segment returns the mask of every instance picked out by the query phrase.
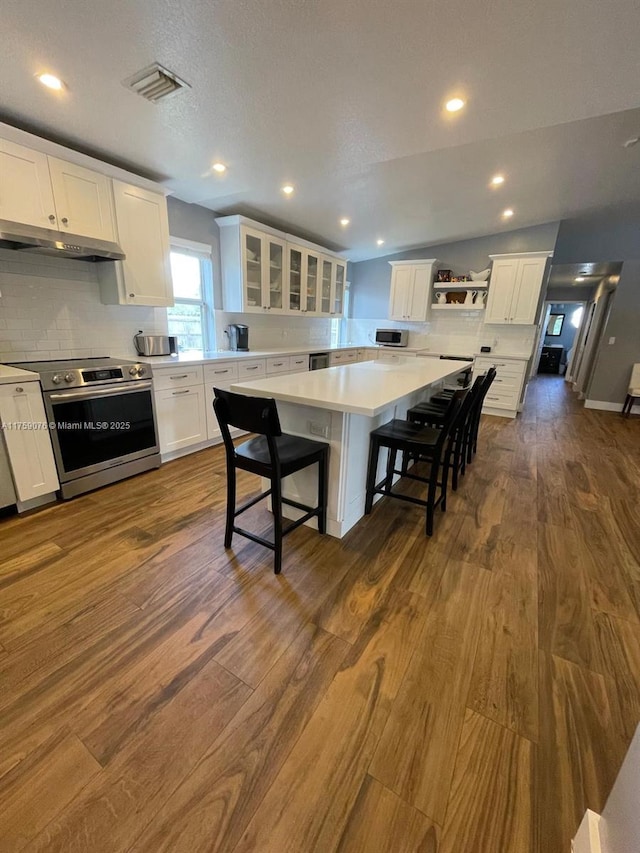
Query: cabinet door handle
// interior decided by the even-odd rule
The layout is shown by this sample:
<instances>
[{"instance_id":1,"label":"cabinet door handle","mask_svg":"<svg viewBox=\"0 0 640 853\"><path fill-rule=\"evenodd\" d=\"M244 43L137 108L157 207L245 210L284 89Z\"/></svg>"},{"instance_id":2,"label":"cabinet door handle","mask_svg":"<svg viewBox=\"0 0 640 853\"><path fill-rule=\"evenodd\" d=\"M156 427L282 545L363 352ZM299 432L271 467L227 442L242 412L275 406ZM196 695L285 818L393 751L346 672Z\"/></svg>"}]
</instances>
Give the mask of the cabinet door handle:
<instances>
[{"instance_id":1,"label":"cabinet door handle","mask_svg":"<svg viewBox=\"0 0 640 853\"><path fill-rule=\"evenodd\" d=\"M50 222L54 222L55 220L55 216L54 214L50 214L48 217L48 218Z\"/></svg>"},{"instance_id":2,"label":"cabinet door handle","mask_svg":"<svg viewBox=\"0 0 640 853\"><path fill-rule=\"evenodd\" d=\"M69 224L68 223L68 218L64 217L61 220L61 222L65 225Z\"/></svg>"},{"instance_id":3,"label":"cabinet door handle","mask_svg":"<svg viewBox=\"0 0 640 853\"><path fill-rule=\"evenodd\" d=\"M215 372L213 373L218 374L228 373L229 371L229 369L222 369L218 370L213 371Z\"/></svg>"},{"instance_id":4,"label":"cabinet door handle","mask_svg":"<svg viewBox=\"0 0 640 853\"><path fill-rule=\"evenodd\" d=\"M135 298L135 293L129 293L129 298Z\"/></svg>"},{"instance_id":5,"label":"cabinet door handle","mask_svg":"<svg viewBox=\"0 0 640 853\"><path fill-rule=\"evenodd\" d=\"M182 374L184 375L171 376L170 379L173 380L177 380L181 379L188 378L188 374Z\"/></svg>"},{"instance_id":6,"label":"cabinet door handle","mask_svg":"<svg viewBox=\"0 0 640 853\"><path fill-rule=\"evenodd\" d=\"M175 396L179 395L186 394L190 393L190 389L186 389L176 392L172 392L172 395Z\"/></svg>"},{"instance_id":7,"label":"cabinet door handle","mask_svg":"<svg viewBox=\"0 0 640 853\"><path fill-rule=\"evenodd\" d=\"M258 368L258 366L254 366L250 367L248 367L244 368L248 371L251 370L257 370Z\"/></svg>"},{"instance_id":8,"label":"cabinet door handle","mask_svg":"<svg viewBox=\"0 0 640 853\"><path fill-rule=\"evenodd\" d=\"M283 366L284 363L282 362L277 362L279 363L274 363L273 367Z\"/></svg>"},{"instance_id":9,"label":"cabinet door handle","mask_svg":"<svg viewBox=\"0 0 640 853\"><path fill-rule=\"evenodd\" d=\"M16 393L24 393L24 391L23 387L16 387L15 390Z\"/></svg>"},{"instance_id":10,"label":"cabinet door handle","mask_svg":"<svg viewBox=\"0 0 640 853\"><path fill-rule=\"evenodd\" d=\"M491 396L487 395L487 399L494 400L499 400L500 398L495 396Z\"/></svg>"}]
</instances>

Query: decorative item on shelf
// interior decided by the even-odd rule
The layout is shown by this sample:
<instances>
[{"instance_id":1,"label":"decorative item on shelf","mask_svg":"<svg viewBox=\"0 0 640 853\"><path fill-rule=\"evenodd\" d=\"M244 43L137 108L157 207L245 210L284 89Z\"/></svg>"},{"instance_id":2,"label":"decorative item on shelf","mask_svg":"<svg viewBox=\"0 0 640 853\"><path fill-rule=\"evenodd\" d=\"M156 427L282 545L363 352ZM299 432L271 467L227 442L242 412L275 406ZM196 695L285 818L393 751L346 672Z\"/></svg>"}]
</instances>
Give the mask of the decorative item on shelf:
<instances>
[{"instance_id":1,"label":"decorative item on shelf","mask_svg":"<svg viewBox=\"0 0 640 853\"><path fill-rule=\"evenodd\" d=\"M464 304L466 296L466 291L446 291L446 304Z\"/></svg>"},{"instance_id":2,"label":"decorative item on shelf","mask_svg":"<svg viewBox=\"0 0 640 853\"><path fill-rule=\"evenodd\" d=\"M447 300L447 294L441 291L436 293L436 299L438 304L446 304Z\"/></svg>"},{"instance_id":3,"label":"decorative item on shelf","mask_svg":"<svg viewBox=\"0 0 640 853\"><path fill-rule=\"evenodd\" d=\"M478 291L467 290L465 293L464 305L472 305L474 304L478 294Z\"/></svg>"},{"instance_id":4,"label":"decorative item on shelf","mask_svg":"<svg viewBox=\"0 0 640 853\"><path fill-rule=\"evenodd\" d=\"M451 283L466 283L466 282L471 280L469 276L464 275L462 276L458 276L451 278Z\"/></svg>"},{"instance_id":5,"label":"decorative item on shelf","mask_svg":"<svg viewBox=\"0 0 640 853\"><path fill-rule=\"evenodd\" d=\"M436 276L436 282L450 282L451 278L452 270L446 270L442 269L437 271Z\"/></svg>"},{"instance_id":6,"label":"decorative item on shelf","mask_svg":"<svg viewBox=\"0 0 640 853\"><path fill-rule=\"evenodd\" d=\"M487 290L479 291L474 292L475 294L473 301L474 305L480 306L481 307L485 307L486 303L487 295Z\"/></svg>"},{"instance_id":7,"label":"decorative item on shelf","mask_svg":"<svg viewBox=\"0 0 640 853\"><path fill-rule=\"evenodd\" d=\"M481 282L487 281L490 273L490 268L487 268L479 272L476 272L470 269L470 276L472 281L476 281Z\"/></svg>"}]
</instances>

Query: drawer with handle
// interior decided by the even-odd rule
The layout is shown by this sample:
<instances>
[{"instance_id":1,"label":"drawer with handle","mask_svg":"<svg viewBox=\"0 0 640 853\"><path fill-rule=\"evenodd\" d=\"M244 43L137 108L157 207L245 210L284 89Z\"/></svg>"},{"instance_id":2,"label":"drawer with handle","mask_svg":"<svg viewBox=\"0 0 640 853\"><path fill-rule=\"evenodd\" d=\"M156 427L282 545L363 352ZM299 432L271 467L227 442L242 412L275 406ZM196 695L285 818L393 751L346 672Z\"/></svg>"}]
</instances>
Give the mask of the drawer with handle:
<instances>
[{"instance_id":1,"label":"drawer with handle","mask_svg":"<svg viewBox=\"0 0 640 853\"><path fill-rule=\"evenodd\" d=\"M205 365L204 370L204 380L206 385L214 385L237 380L238 376L238 362L221 362L223 363L209 364Z\"/></svg>"},{"instance_id":2,"label":"drawer with handle","mask_svg":"<svg viewBox=\"0 0 640 853\"><path fill-rule=\"evenodd\" d=\"M493 365L499 373L509 373L521 376L525 373L527 362L520 360L500 358L493 359L482 357L475 360L475 369L485 373Z\"/></svg>"},{"instance_id":3,"label":"drawer with handle","mask_svg":"<svg viewBox=\"0 0 640 853\"><path fill-rule=\"evenodd\" d=\"M290 371L290 357L274 357L266 359L266 374L273 374L286 373Z\"/></svg>"},{"instance_id":4,"label":"drawer with handle","mask_svg":"<svg viewBox=\"0 0 640 853\"><path fill-rule=\"evenodd\" d=\"M294 356L290 357L291 372L295 372L308 371L309 367L309 354L298 356Z\"/></svg>"},{"instance_id":5,"label":"drawer with handle","mask_svg":"<svg viewBox=\"0 0 640 853\"><path fill-rule=\"evenodd\" d=\"M203 369L201 365L183 367L168 368L153 368L153 378L155 390L166 390L199 384L203 384Z\"/></svg>"},{"instance_id":6,"label":"drawer with handle","mask_svg":"<svg viewBox=\"0 0 640 853\"><path fill-rule=\"evenodd\" d=\"M495 391L495 385L492 385L485 398L484 404L484 408L493 408L513 410L517 409L519 402L519 391L508 392L503 392L499 390Z\"/></svg>"},{"instance_id":7,"label":"drawer with handle","mask_svg":"<svg viewBox=\"0 0 640 853\"><path fill-rule=\"evenodd\" d=\"M239 381L243 381L258 377L265 377L266 372L264 359L258 359L254 360L243 360L238 363L238 377Z\"/></svg>"}]
</instances>

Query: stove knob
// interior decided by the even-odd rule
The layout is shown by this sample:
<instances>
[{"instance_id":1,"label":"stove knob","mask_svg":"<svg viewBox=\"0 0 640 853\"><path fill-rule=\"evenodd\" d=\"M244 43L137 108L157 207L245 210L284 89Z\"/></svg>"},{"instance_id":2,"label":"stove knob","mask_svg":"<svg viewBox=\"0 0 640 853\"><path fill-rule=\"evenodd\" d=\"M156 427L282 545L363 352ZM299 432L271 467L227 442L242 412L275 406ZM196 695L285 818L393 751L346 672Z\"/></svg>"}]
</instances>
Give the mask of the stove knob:
<instances>
[{"instance_id":1,"label":"stove knob","mask_svg":"<svg viewBox=\"0 0 640 853\"><path fill-rule=\"evenodd\" d=\"M129 374L133 377L135 377L138 373L138 368L135 366L133 366L129 368Z\"/></svg>"},{"instance_id":2,"label":"stove knob","mask_svg":"<svg viewBox=\"0 0 640 853\"><path fill-rule=\"evenodd\" d=\"M146 373L146 368L142 366L141 365L138 369L138 376L141 377L145 375Z\"/></svg>"},{"instance_id":3,"label":"stove knob","mask_svg":"<svg viewBox=\"0 0 640 853\"><path fill-rule=\"evenodd\" d=\"M74 382L75 378L74 374L71 373L67 373L64 377L65 382L69 384Z\"/></svg>"},{"instance_id":4,"label":"stove knob","mask_svg":"<svg viewBox=\"0 0 640 853\"><path fill-rule=\"evenodd\" d=\"M55 374L52 378L52 382L56 385L60 384L62 380L62 378L59 374Z\"/></svg>"}]
</instances>

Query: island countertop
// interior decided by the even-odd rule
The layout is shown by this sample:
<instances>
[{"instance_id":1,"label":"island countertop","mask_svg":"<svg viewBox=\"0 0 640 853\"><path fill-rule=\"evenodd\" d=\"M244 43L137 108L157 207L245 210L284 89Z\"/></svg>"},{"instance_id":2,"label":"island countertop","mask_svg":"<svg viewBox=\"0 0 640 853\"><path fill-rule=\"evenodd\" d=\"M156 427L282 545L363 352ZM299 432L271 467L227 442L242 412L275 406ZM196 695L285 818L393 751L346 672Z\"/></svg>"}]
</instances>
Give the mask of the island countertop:
<instances>
[{"instance_id":1,"label":"island countertop","mask_svg":"<svg viewBox=\"0 0 640 853\"><path fill-rule=\"evenodd\" d=\"M461 369L460 362L447 359L424 359L406 358L394 363L376 361L362 362L291 375L286 375L232 384L231 390L239 393L273 398L278 401L284 401L334 411L375 417L393 404L415 392L458 374Z\"/></svg>"}]
</instances>

